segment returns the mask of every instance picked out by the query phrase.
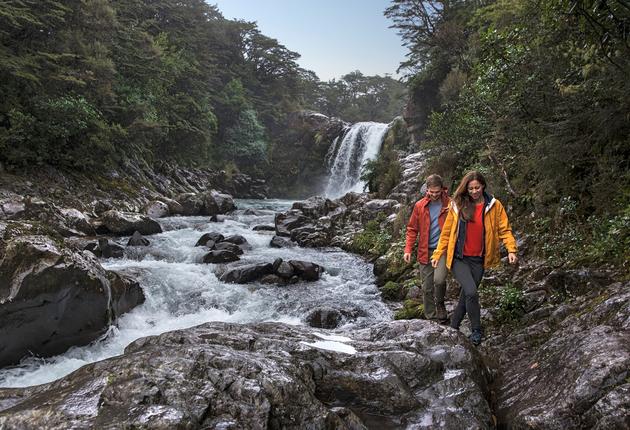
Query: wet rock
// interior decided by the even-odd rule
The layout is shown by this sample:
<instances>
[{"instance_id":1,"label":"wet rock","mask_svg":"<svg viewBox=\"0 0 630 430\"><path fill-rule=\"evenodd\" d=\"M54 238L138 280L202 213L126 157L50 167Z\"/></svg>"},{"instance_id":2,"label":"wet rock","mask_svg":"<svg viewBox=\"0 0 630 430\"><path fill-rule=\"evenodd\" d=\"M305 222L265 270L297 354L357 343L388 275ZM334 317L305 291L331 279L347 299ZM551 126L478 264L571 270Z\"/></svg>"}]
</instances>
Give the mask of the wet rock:
<instances>
[{"instance_id":1,"label":"wet rock","mask_svg":"<svg viewBox=\"0 0 630 430\"><path fill-rule=\"evenodd\" d=\"M319 308L312 311L306 318L307 323L312 327L329 329L333 329L338 327L342 320L342 316L341 312L335 309L331 308Z\"/></svg>"},{"instance_id":2,"label":"wet rock","mask_svg":"<svg viewBox=\"0 0 630 430\"><path fill-rule=\"evenodd\" d=\"M291 230L296 228L305 226L312 223L311 219L303 215L301 211L297 210L292 210L285 212L276 214L275 219L275 226L276 234L280 236L291 237Z\"/></svg>"},{"instance_id":3,"label":"wet rock","mask_svg":"<svg viewBox=\"0 0 630 430\"><path fill-rule=\"evenodd\" d=\"M311 262L309 262L298 260L290 260L289 263L293 268L295 273L301 278L307 281L317 281L323 272L323 267Z\"/></svg>"},{"instance_id":4,"label":"wet rock","mask_svg":"<svg viewBox=\"0 0 630 430\"><path fill-rule=\"evenodd\" d=\"M111 271L107 272L107 273L110 284L110 289L112 297L111 304L114 319L129 311L145 301L145 295L139 283L134 279L129 276Z\"/></svg>"},{"instance_id":5,"label":"wet rock","mask_svg":"<svg viewBox=\"0 0 630 430\"><path fill-rule=\"evenodd\" d=\"M78 231L86 235L91 236L97 235L87 216L79 210L71 208L63 208L59 210L61 214L65 220L65 224L69 226L70 228Z\"/></svg>"},{"instance_id":6,"label":"wet rock","mask_svg":"<svg viewBox=\"0 0 630 430\"><path fill-rule=\"evenodd\" d=\"M275 231L275 226L269 225L257 225L252 228L253 231Z\"/></svg>"},{"instance_id":7,"label":"wet rock","mask_svg":"<svg viewBox=\"0 0 630 430\"><path fill-rule=\"evenodd\" d=\"M259 282L263 284L282 285L286 283L286 280L274 274L267 274L269 275L265 275L260 278Z\"/></svg>"},{"instance_id":8,"label":"wet rock","mask_svg":"<svg viewBox=\"0 0 630 430\"><path fill-rule=\"evenodd\" d=\"M294 274L295 272L293 266L287 262L281 262L275 270L276 273L281 277L286 279L290 279Z\"/></svg>"},{"instance_id":9,"label":"wet rock","mask_svg":"<svg viewBox=\"0 0 630 430\"><path fill-rule=\"evenodd\" d=\"M228 270L220 276L220 281L228 283L234 283L241 284L256 281L264 275L271 274L273 273L273 267L271 263L265 263L261 264L251 264Z\"/></svg>"},{"instance_id":10,"label":"wet rock","mask_svg":"<svg viewBox=\"0 0 630 430\"><path fill-rule=\"evenodd\" d=\"M283 260L282 258L276 258L272 264L272 267L274 272L277 272L278 269L281 264L282 264Z\"/></svg>"},{"instance_id":11,"label":"wet rock","mask_svg":"<svg viewBox=\"0 0 630 430\"><path fill-rule=\"evenodd\" d=\"M122 258L124 255L124 247L112 242L105 238L99 238L98 241L98 253L97 255L103 258Z\"/></svg>"},{"instance_id":12,"label":"wet rock","mask_svg":"<svg viewBox=\"0 0 630 430\"><path fill-rule=\"evenodd\" d=\"M558 308L542 307L524 317L540 312L539 318L529 318L526 326L512 330L507 338L494 340L489 352L499 360L503 372L497 395L497 414L500 423L508 423L514 428L531 428L542 427L550 429L579 428L624 428L615 426L624 420L626 424L630 418L630 402L617 400L623 389L630 366L630 283L617 283L593 290L587 296L581 296ZM546 284L553 283L566 292L566 278L556 285L559 275L554 274Z\"/></svg>"},{"instance_id":13,"label":"wet rock","mask_svg":"<svg viewBox=\"0 0 630 430\"><path fill-rule=\"evenodd\" d=\"M150 241L142 236L139 231L135 231L132 236L129 240L127 244L127 246L148 246L150 245Z\"/></svg>"},{"instance_id":14,"label":"wet rock","mask_svg":"<svg viewBox=\"0 0 630 430\"><path fill-rule=\"evenodd\" d=\"M181 214L187 216L192 216L201 215L204 207L204 202L202 198L199 194L193 193L184 193L177 196L175 200L178 202L181 207Z\"/></svg>"},{"instance_id":15,"label":"wet rock","mask_svg":"<svg viewBox=\"0 0 630 430\"><path fill-rule=\"evenodd\" d=\"M170 215L169 206L165 203L161 201L150 201L143 209L143 213L152 218L160 218L165 217Z\"/></svg>"},{"instance_id":16,"label":"wet rock","mask_svg":"<svg viewBox=\"0 0 630 430\"><path fill-rule=\"evenodd\" d=\"M236 245L244 245L248 244L248 242L244 236L240 235L230 235L232 236L228 236L223 239L223 242L227 242L232 243Z\"/></svg>"},{"instance_id":17,"label":"wet rock","mask_svg":"<svg viewBox=\"0 0 630 430\"><path fill-rule=\"evenodd\" d=\"M101 214L101 220L104 226L112 233L118 235L131 235L136 231L140 232L143 235L148 235L160 233L162 232L161 226L154 220L144 215L128 212L122 212L114 210L110 210Z\"/></svg>"},{"instance_id":18,"label":"wet rock","mask_svg":"<svg viewBox=\"0 0 630 430\"><path fill-rule=\"evenodd\" d=\"M0 428L106 428L114 425L120 428L336 428L434 428L457 429L466 428L489 429L493 427L490 407L486 399L488 375L479 355L458 333L437 325L418 321L383 323L370 328L342 334L352 339L324 342L308 328L272 323L252 325L212 323L137 340L127 347L124 354L85 366L59 381L23 389L0 390L3 407L0 413ZM323 342L337 350L319 349Z\"/></svg>"},{"instance_id":19,"label":"wet rock","mask_svg":"<svg viewBox=\"0 0 630 430\"><path fill-rule=\"evenodd\" d=\"M10 219L19 217L21 213L25 211L26 207L21 196L16 196L0 200L0 219Z\"/></svg>"},{"instance_id":20,"label":"wet rock","mask_svg":"<svg viewBox=\"0 0 630 430\"><path fill-rule=\"evenodd\" d=\"M212 241L216 243L220 242L224 240L224 236L220 233L216 232L210 232L202 235L198 241L196 242L195 246L208 246L206 245L208 241Z\"/></svg>"},{"instance_id":21,"label":"wet rock","mask_svg":"<svg viewBox=\"0 0 630 430\"><path fill-rule=\"evenodd\" d=\"M236 255L242 255L243 251L239 246L229 242L219 242L221 243L216 243L213 248L214 250L221 251L225 250L233 253Z\"/></svg>"},{"instance_id":22,"label":"wet rock","mask_svg":"<svg viewBox=\"0 0 630 430\"><path fill-rule=\"evenodd\" d=\"M0 264L0 349L0 366L15 364L24 356L30 353L46 357L61 353L73 346L86 344L96 339L105 332L113 320L113 316L140 303L137 288L120 281L115 282L114 309L110 307L111 283L108 272L103 269L92 254L72 252L44 236L22 236L9 241Z\"/></svg>"},{"instance_id":23,"label":"wet rock","mask_svg":"<svg viewBox=\"0 0 630 430\"><path fill-rule=\"evenodd\" d=\"M240 259L237 254L228 250L213 250L206 254L203 258L203 263L210 263L214 264L225 263L236 261Z\"/></svg>"},{"instance_id":24,"label":"wet rock","mask_svg":"<svg viewBox=\"0 0 630 430\"><path fill-rule=\"evenodd\" d=\"M274 236L271 240L269 245L271 246L269 247L279 248L292 247L296 246L296 244L290 240L286 238L279 236Z\"/></svg>"}]
</instances>

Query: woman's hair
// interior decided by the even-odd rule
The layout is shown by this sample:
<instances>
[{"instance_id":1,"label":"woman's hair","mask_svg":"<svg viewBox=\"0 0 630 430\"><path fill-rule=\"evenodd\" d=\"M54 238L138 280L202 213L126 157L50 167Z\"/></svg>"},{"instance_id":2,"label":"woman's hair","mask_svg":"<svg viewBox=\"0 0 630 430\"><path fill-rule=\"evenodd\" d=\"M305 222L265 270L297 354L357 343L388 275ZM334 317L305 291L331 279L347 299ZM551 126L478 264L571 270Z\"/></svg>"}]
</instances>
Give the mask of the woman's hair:
<instances>
[{"instance_id":1,"label":"woman's hair","mask_svg":"<svg viewBox=\"0 0 630 430\"><path fill-rule=\"evenodd\" d=\"M457 207L460 213L460 217L466 221L472 219L474 212L474 204L468 192L468 185L471 181L476 180L483 186L484 192L486 187L486 181L482 174L476 171L471 171L466 174L455 191L453 196L453 200Z\"/></svg>"}]
</instances>

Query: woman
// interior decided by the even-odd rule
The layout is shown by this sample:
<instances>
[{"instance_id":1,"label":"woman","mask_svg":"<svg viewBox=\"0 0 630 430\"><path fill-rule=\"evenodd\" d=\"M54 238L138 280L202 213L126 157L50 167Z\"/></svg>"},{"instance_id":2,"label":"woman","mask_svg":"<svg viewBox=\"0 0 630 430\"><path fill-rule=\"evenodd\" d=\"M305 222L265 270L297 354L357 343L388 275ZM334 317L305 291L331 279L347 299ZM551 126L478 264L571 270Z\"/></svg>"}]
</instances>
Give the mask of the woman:
<instances>
[{"instance_id":1,"label":"woman","mask_svg":"<svg viewBox=\"0 0 630 430\"><path fill-rule=\"evenodd\" d=\"M486 181L479 172L473 171L465 175L453 196L449 212L443 226L439 242L431 258L432 265L436 268L442 255L446 252L446 265L462 287L458 304L451 319L451 327L458 329L467 312L471 323L472 333L469 338L475 345L479 345L482 339L479 301L477 291L485 269L498 265L500 261L499 245L501 240L507 249L509 264L517 263L517 248L505 210L501 203L485 191Z\"/></svg>"}]
</instances>

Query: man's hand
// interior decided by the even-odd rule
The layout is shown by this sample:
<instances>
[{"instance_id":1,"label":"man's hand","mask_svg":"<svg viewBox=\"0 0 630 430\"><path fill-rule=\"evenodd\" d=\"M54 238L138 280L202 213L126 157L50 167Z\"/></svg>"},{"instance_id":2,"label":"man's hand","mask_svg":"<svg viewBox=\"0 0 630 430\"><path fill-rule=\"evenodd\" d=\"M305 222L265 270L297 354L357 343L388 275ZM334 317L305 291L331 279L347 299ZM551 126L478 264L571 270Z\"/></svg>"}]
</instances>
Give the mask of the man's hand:
<instances>
[{"instance_id":1,"label":"man's hand","mask_svg":"<svg viewBox=\"0 0 630 430\"><path fill-rule=\"evenodd\" d=\"M411 259L411 253L404 253L403 258L403 259L405 262L406 263L410 263Z\"/></svg>"},{"instance_id":2,"label":"man's hand","mask_svg":"<svg viewBox=\"0 0 630 430\"><path fill-rule=\"evenodd\" d=\"M518 257L516 253L508 253L508 262L511 264L516 264L518 260Z\"/></svg>"}]
</instances>

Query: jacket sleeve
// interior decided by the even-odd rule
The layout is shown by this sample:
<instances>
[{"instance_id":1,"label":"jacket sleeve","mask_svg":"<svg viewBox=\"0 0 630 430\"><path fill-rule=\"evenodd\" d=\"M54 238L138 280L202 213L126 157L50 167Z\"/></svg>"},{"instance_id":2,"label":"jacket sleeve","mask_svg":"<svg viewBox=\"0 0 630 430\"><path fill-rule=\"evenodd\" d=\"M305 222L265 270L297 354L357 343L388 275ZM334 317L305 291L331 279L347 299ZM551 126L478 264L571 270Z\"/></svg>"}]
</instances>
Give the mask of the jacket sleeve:
<instances>
[{"instance_id":1,"label":"jacket sleeve","mask_svg":"<svg viewBox=\"0 0 630 430\"><path fill-rule=\"evenodd\" d=\"M499 209L498 216L498 236L505 246L508 252L513 253L517 253L517 248L516 241L512 233L512 230L505 209L501 203L498 208Z\"/></svg>"},{"instance_id":2,"label":"jacket sleeve","mask_svg":"<svg viewBox=\"0 0 630 430\"><path fill-rule=\"evenodd\" d=\"M454 221L453 209L449 209L449 210L442 228L438 244L432 256L431 255L431 260L439 260L445 251L447 250L451 234L451 231L453 227Z\"/></svg>"},{"instance_id":3,"label":"jacket sleeve","mask_svg":"<svg viewBox=\"0 0 630 430\"><path fill-rule=\"evenodd\" d=\"M417 239L419 231L419 211L417 203L413 209L410 219L407 226L406 233L406 243L404 253L411 253Z\"/></svg>"}]
</instances>

